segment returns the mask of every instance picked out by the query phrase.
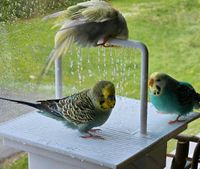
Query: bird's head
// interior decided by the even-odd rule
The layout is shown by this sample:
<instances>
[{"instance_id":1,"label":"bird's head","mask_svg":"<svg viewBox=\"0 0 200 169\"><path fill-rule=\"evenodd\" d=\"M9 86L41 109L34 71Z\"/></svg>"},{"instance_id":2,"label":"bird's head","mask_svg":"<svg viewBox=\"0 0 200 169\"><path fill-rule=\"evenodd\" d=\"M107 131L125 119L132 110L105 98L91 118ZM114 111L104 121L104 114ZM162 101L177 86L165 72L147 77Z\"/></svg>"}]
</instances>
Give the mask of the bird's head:
<instances>
[{"instance_id":1,"label":"bird's head","mask_svg":"<svg viewBox=\"0 0 200 169\"><path fill-rule=\"evenodd\" d=\"M163 73L155 72L152 75L151 73L150 79L149 77L148 84L149 88L153 95L154 95L158 96L162 94L164 90L166 85L166 81L168 77L169 76Z\"/></svg>"},{"instance_id":2,"label":"bird's head","mask_svg":"<svg viewBox=\"0 0 200 169\"><path fill-rule=\"evenodd\" d=\"M97 105L95 106L101 110L107 110L112 109L115 105L116 100L115 95L115 88L113 83L108 81L100 81L96 83L92 90L92 94L91 94L95 105Z\"/></svg>"}]
</instances>

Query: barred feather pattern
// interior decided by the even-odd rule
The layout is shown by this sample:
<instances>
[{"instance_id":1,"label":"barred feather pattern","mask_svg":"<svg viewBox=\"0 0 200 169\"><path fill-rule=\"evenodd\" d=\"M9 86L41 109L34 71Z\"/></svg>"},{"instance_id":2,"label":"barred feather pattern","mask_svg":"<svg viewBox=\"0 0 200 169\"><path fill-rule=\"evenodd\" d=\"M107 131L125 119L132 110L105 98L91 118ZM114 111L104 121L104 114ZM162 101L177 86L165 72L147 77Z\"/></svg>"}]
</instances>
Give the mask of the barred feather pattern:
<instances>
[{"instance_id":1,"label":"barred feather pattern","mask_svg":"<svg viewBox=\"0 0 200 169\"><path fill-rule=\"evenodd\" d=\"M57 100L53 100L41 101L41 104L48 108L50 110L54 112L56 111L58 113L65 119L70 122L75 123L73 124L77 125L89 122L94 120L95 116L95 107L92 102L89 96L88 97L88 92L91 90L85 90L81 92L70 96L68 96L62 99Z\"/></svg>"},{"instance_id":2,"label":"barred feather pattern","mask_svg":"<svg viewBox=\"0 0 200 169\"><path fill-rule=\"evenodd\" d=\"M37 103L33 103L25 101L18 100L0 97L0 100L4 100L13 102L33 107L41 111L37 112L47 117L49 117L62 122L68 127L75 129L77 129L81 132L88 132L91 128L95 127L100 126L106 122L109 117L112 110L115 104L115 91L114 86L111 82L107 81L99 81L91 88L61 99L45 100L37 101Z\"/></svg>"}]
</instances>

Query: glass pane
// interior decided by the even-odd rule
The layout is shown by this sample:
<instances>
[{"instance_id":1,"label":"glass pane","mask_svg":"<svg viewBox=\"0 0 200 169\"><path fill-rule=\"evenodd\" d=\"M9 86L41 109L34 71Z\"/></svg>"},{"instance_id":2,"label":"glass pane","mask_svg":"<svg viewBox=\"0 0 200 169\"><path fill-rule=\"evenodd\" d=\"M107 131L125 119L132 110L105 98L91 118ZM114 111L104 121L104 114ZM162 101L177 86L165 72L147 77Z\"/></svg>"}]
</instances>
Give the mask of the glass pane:
<instances>
[{"instance_id":1,"label":"glass pane","mask_svg":"<svg viewBox=\"0 0 200 169\"><path fill-rule=\"evenodd\" d=\"M80 2L77 0L60 0L56 1L48 0L42 1L44 0L2 0L0 4L0 90L0 97L4 97L14 99L35 102L33 101L55 98L54 65L53 63L48 72L38 84L38 79L47 58L54 46L54 36L58 29L53 27L55 21L51 19L47 21L42 20L43 17L51 13L64 9L68 6ZM63 58L63 96L69 95L76 92L93 86L98 80L107 80L111 81L115 84L117 93L118 95L139 98L140 76L139 77L140 63L140 52L134 49L118 48L105 48L101 47L81 48L75 45L71 49ZM0 123L6 121L33 110L33 108L5 101L0 100Z\"/></svg>"}]
</instances>

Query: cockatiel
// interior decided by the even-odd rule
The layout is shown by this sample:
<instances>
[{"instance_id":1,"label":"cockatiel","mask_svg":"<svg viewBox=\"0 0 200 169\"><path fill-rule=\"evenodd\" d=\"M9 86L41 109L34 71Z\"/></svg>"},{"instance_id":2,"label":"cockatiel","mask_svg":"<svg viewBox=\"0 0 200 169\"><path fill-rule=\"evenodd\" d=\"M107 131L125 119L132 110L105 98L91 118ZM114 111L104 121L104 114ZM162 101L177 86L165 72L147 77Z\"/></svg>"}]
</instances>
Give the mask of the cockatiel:
<instances>
[{"instance_id":1,"label":"cockatiel","mask_svg":"<svg viewBox=\"0 0 200 169\"><path fill-rule=\"evenodd\" d=\"M47 100L37 101L37 103L32 103L24 101L16 100L5 98L0 97L0 99L27 105L35 108L40 110L39 113L52 118L63 122L67 127L78 129L82 133L84 133L83 138L103 138L93 134L97 129L91 129L94 127L100 126L105 123L107 119L108 119L115 104L115 89L114 84L108 81L99 81L91 88L61 99L51 100Z\"/></svg>"},{"instance_id":2,"label":"cockatiel","mask_svg":"<svg viewBox=\"0 0 200 169\"><path fill-rule=\"evenodd\" d=\"M192 111L195 107L195 109L199 109L200 107L200 94L196 92L192 85L186 82L181 82L164 73L155 72L150 76L148 84L149 85L150 93L150 100L155 107L159 112L168 113L173 113L178 115L176 119L169 122L170 124L173 123L182 121L183 120L179 120L180 116L185 115Z\"/></svg>"},{"instance_id":3,"label":"cockatiel","mask_svg":"<svg viewBox=\"0 0 200 169\"><path fill-rule=\"evenodd\" d=\"M48 57L44 68L41 74L41 78L47 72L53 60L57 58L61 57L66 54L66 53L72 45L74 43L78 44L81 46L96 46L101 45L106 46L106 43L109 38L124 39L128 39L128 30L126 21L122 14L117 10L113 8L110 4L102 0L92 0L88 1L76 4L76 5L68 7L66 10L55 13L51 15L45 17L44 19L53 18L58 18L58 23L55 25L60 27L55 36L55 44L54 48L51 52Z\"/></svg>"}]
</instances>

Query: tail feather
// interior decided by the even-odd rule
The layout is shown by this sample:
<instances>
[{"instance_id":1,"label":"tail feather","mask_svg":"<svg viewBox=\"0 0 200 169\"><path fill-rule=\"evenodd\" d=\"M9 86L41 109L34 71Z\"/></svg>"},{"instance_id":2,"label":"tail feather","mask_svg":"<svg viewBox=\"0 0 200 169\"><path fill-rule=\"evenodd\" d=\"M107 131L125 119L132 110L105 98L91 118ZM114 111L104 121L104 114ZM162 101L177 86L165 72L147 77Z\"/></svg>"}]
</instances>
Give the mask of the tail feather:
<instances>
[{"instance_id":1,"label":"tail feather","mask_svg":"<svg viewBox=\"0 0 200 169\"><path fill-rule=\"evenodd\" d=\"M20 104L28 105L29 106L37 109L41 109L41 104L37 103L39 104L29 102L23 101L12 99L11 99L0 97L1 100L5 100L13 102Z\"/></svg>"},{"instance_id":2,"label":"tail feather","mask_svg":"<svg viewBox=\"0 0 200 169\"><path fill-rule=\"evenodd\" d=\"M41 19L45 21L46 21L46 20L60 17L61 16L65 13L66 13L66 10L62 10L64 11L59 11L52 14L46 16Z\"/></svg>"},{"instance_id":3,"label":"tail feather","mask_svg":"<svg viewBox=\"0 0 200 169\"><path fill-rule=\"evenodd\" d=\"M12 99L11 99L0 97L1 100L4 100L14 102L20 104L26 105L37 109L41 111L37 112L39 113L47 117L48 117L61 121L65 120L64 119L61 114L62 113L60 113L57 111L52 109L51 111L50 108L45 107L45 105L43 105L43 101L40 101L42 102L38 101L39 102L41 103L34 103L23 101Z\"/></svg>"},{"instance_id":4,"label":"tail feather","mask_svg":"<svg viewBox=\"0 0 200 169\"><path fill-rule=\"evenodd\" d=\"M41 73L39 77L41 77L38 79L41 79L45 76L49 69L52 63L55 58L59 58L61 56L59 56L56 57L55 53L56 55L56 50L58 49L54 48L49 55L46 61Z\"/></svg>"},{"instance_id":5,"label":"tail feather","mask_svg":"<svg viewBox=\"0 0 200 169\"><path fill-rule=\"evenodd\" d=\"M85 22L73 22L75 21L67 22L67 20L56 34L55 37L55 47L51 52L48 57L45 64L39 77L39 83L40 81L43 77L48 71L53 61L61 57L67 53L67 52L70 48L74 42L75 40L76 35L77 37L76 30L76 26L79 25L83 24Z\"/></svg>"},{"instance_id":6,"label":"tail feather","mask_svg":"<svg viewBox=\"0 0 200 169\"><path fill-rule=\"evenodd\" d=\"M196 102L194 108L196 109L200 109L200 94L198 93L196 93L196 99L195 97Z\"/></svg>"},{"instance_id":7,"label":"tail feather","mask_svg":"<svg viewBox=\"0 0 200 169\"><path fill-rule=\"evenodd\" d=\"M198 93L196 94L198 95L197 98L198 102L200 102L200 94Z\"/></svg>"},{"instance_id":8,"label":"tail feather","mask_svg":"<svg viewBox=\"0 0 200 169\"><path fill-rule=\"evenodd\" d=\"M61 57L66 54L69 49L72 45L74 41L74 36L69 34L68 32L67 35L63 33L59 32L57 32L55 39L56 45L54 46L56 46L51 52L48 57L44 66L40 75L39 74L39 78L38 85L40 81L45 75L48 71L50 67L51 66L53 61Z\"/></svg>"}]
</instances>

